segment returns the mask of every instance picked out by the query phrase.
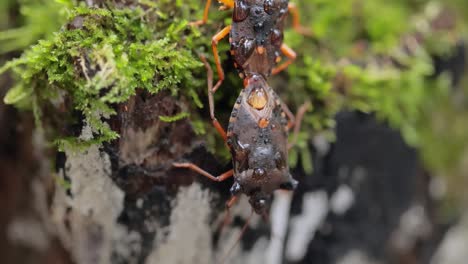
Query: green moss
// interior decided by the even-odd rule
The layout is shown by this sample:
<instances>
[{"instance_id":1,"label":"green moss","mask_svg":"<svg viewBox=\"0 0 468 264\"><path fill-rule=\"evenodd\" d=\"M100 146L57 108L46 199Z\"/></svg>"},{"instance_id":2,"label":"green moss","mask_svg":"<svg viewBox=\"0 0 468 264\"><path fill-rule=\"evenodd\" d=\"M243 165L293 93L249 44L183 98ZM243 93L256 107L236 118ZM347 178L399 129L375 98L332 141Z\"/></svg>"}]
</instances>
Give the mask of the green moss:
<instances>
[{"instance_id":1,"label":"green moss","mask_svg":"<svg viewBox=\"0 0 468 264\"><path fill-rule=\"evenodd\" d=\"M464 5L458 5L458 10L445 9L445 3L433 1L360 1L356 0L342 1L303 0L297 1L303 14L302 21L315 32L313 41L290 30L286 32L285 42L292 46L298 54L298 60L288 68L289 80L288 84L290 88L281 95L291 104L298 106L308 97L312 99L314 107L306 116L303 124L304 130L314 132L300 135L297 146L290 153L290 163L293 167L301 160L310 160L307 143L312 135L320 133L330 140L334 139L334 117L337 112L343 110L355 110L375 114L378 119L401 132L406 142L419 149L421 159L432 172L439 175L459 175L460 165L466 157L468 137L466 137L468 114L462 103L456 103L450 94L451 83L445 74L435 79L432 55L449 56L465 33L466 24L452 15L465 12ZM437 26L432 21L445 12L449 12L442 16L443 26ZM466 98L466 90L456 94L460 98ZM453 186L452 177L447 177ZM310 172L311 168L303 168Z\"/></svg>"},{"instance_id":2,"label":"green moss","mask_svg":"<svg viewBox=\"0 0 468 264\"><path fill-rule=\"evenodd\" d=\"M190 116L190 114L186 112L182 112L173 116L159 116L159 119L164 122L173 122L186 118Z\"/></svg>"},{"instance_id":3,"label":"green moss","mask_svg":"<svg viewBox=\"0 0 468 264\"><path fill-rule=\"evenodd\" d=\"M174 96L179 94L192 97L195 102L200 102L194 88L197 82L189 82L193 79L192 72L202 65L191 50L199 33L195 31L186 32L188 23L184 19L173 21L164 30L152 24L153 19L148 17L148 11L141 8L108 10L78 7L71 10L68 27L53 35L51 39L41 41L27 51L18 59L7 64L0 71L11 69L16 74L18 81L16 86L10 90L5 99L6 103L33 109L39 124L45 117L47 109L53 108L57 111L65 106L71 114L78 112L84 115L84 122L91 126L94 136L91 141L58 135L57 141L61 145L65 144L98 143L118 138L118 134L110 129L105 120L115 113L113 105L125 101L134 94L137 88L145 89L153 93L169 89ZM164 16L159 13L158 18L164 20ZM73 117L65 115L65 121ZM178 89L183 82L184 89ZM159 22L163 27L165 22Z\"/></svg>"}]
</instances>

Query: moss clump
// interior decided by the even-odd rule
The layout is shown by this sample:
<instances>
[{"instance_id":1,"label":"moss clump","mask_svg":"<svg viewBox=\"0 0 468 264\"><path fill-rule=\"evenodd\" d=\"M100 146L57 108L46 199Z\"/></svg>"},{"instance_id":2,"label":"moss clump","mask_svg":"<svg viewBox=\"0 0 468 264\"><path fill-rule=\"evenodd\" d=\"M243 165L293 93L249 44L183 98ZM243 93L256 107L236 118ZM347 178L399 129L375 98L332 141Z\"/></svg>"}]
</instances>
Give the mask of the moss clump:
<instances>
[{"instance_id":1,"label":"moss clump","mask_svg":"<svg viewBox=\"0 0 468 264\"><path fill-rule=\"evenodd\" d=\"M429 159L425 152L435 146L427 140L429 133L426 128L434 122L432 118L433 111L440 113L439 102L449 94L451 83L446 80L446 76L436 77L432 55L445 56L450 55L463 33L463 24L456 23L456 13L447 9L445 5L434 1L363 1L347 0L338 2L315 0L307 1L296 1L303 11L303 22L315 33L313 41L290 30L286 32L285 41L298 52L298 60L287 70L292 77L288 85L295 90L289 97L290 104L300 105L305 98L312 97L314 108L306 116L304 120L305 130L311 130L324 135L330 140L334 139L334 117L337 112L343 110L355 110L375 114L379 120L400 131L410 145L421 148L423 160L431 167L435 159ZM310 135L304 134L299 139L298 146L290 153L291 164L296 164L298 159L309 160L310 155L306 146ZM459 142L462 148L466 148L465 142ZM456 116L463 116L463 111L459 111ZM448 155L443 160L447 160L454 155ZM449 134L458 132L446 130ZM313 14L309 18L305 14ZM430 107L427 102L433 102Z\"/></svg>"},{"instance_id":2,"label":"moss clump","mask_svg":"<svg viewBox=\"0 0 468 264\"><path fill-rule=\"evenodd\" d=\"M173 95L182 94L191 97L200 107L200 102L194 89L195 82L187 81L193 79L192 72L202 65L192 51L194 43L193 38L198 36L196 31L187 31L187 22L183 20L172 21L163 31L158 25L164 26L162 21L157 22L148 16L148 10L141 7L108 10L79 7L71 10L70 21L67 26L48 40L42 40L24 53L21 57L6 64L0 71L12 69L18 79L16 86L10 90L5 99L6 103L33 109L39 123L48 117L48 109L54 109L58 112L62 112L61 118L73 123L72 114L82 114L86 123L91 126L93 133L93 140L85 140L59 135L57 142L61 144L99 143L117 138L118 134L109 128L105 120L115 113L113 105L125 101L134 94L137 87L155 93L167 88ZM157 18L164 21L164 15L159 14ZM177 89L184 81L184 89Z\"/></svg>"}]
</instances>

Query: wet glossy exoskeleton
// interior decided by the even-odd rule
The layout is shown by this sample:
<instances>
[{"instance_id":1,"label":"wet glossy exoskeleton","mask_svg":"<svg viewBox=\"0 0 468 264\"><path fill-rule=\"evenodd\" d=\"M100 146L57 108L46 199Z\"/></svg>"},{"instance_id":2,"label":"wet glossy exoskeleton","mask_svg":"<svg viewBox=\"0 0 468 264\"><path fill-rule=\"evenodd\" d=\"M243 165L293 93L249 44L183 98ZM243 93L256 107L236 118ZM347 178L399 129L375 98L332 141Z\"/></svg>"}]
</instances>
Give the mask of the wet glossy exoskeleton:
<instances>
[{"instance_id":1,"label":"wet glossy exoskeleton","mask_svg":"<svg viewBox=\"0 0 468 264\"><path fill-rule=\"evenodd\" d=\"M210 115L214 126L221 135L230 149L234 168L216 177L192 163L174 163L174 167L191 169L214 181L223 181L233 176L235 181L231 188L232 197L227 203L227 208L231 207L239 195L243 193L249 197L249 202L256 213L266 217L268 209L271 203L273 192L278 189L291 190L296 189L297 183L292 177L289 171L288 160L288 132L294 126L296 140L301 118L309 106L306 102L300 109L296 118L282 102L270 86L266 83L266 78L283 70L296 58L296 53L283 43L283 25L288 13L293 14L293 25L296 30L302 33L307 33L300 25L297 9L287 0L218 0L229 8L233 8L232 24L224 28L212 38L212 46L219 79L213 88L213 73L205 58L202 58L208 73L208 88ZM224 74L220 61L217 46L219 41L230 34L230 51L241 78L244 79L244 88L240 93L231 113L227 133L216 119L214 113L213 93L218 89L224 79ZM206 22L211 0L207 0L203 20L192 23L200 25ZM290 59L278 65L281 59L282 53ZM243 233L248 224L248 220L243 229Z\"/></svg>"},{"instance_id":2,"label":"wet glossy exoskeleton","mask_svg":"<svg viewBox=\"0 0 468 264\"><path fill-rule=\"evenodd\" d=\"M208 64L204 59L208 72L208 86L210 109L210 114L214 125L229 147L232 155L233 168L217 177L191 163L174 163L175 167L191 169L215 181L223 181L232 176L234 177L234 183L231 189L233 197L227 204L229 208L238 196L243 193L249 196L249 202L257 214L265 215L270 204L273 192L278 189L293 190L297 184L290 174L287 161L288 153L288 132L295 124L299 124L308 105L304 105L298 112L298 117L294 117L266 81L262 75L255 74L245 79L245 86L237 99L230 116L227 134L214 116L212 81L213 74Z\"/></svg>"},{"instance_id":3,"label":"wet glossy exoskeleton","mask_svg":"<svg viewBox=\"0 0 468 264\"><path fill-rule=\"evenodd\" d=\"M253 75L248 79L246 88L241 92L232 111L227 132L227 143L231 150L234 174L234 184L231 189L233 197L243 192L250 197L249 202L257 213L264 214L274 191L278 189L293 190L297 184L290 174L287 160L288 154L288 132L289 128L288 121L281 102L279 98L261 75Z\"/></svg>"},{"instance_id":4,"label":"wet glossy exoskeleton","mask_svg":"<svg viewBox=\"0 0 468 264\"><path fill-rule=\"evenodd\" d=\"M305 34L309 34L307 30L303 29L300 25L298 12L296 7L287 0L220 0L226 7L233 9L232 20L232 24L225 27L212 38L212 46L219 79L213 89L215 91L218 89L224 79L224 73L220 61L217 46L219 41L228 35L231 47L230 51L241 78L246 78L254 74L259 74L265 77L275 74L285 69L296 57L295 52L283 43L283 32L284 22L289 12L293 17L293 27L299 32ZM203 19L192 24L202 24L206 22L209 8L212 0L208 0L206 5ZM283 53L289 59L278 66L277 64L281 61Z\"/></svg>"},{"instance_id":5,"label":"wet glossy exoskeleton","mask_svg":"<svg viewBox=\"0 0 468 264\"><path fill-rule=\"evenodd\" d=\"M236 1L233 12L233 21L231 27L229 39L231 47L231 54L241 75L246 76L254 74L260 74L266 77L270 75L277 62L282 58L280 52L283 41L283 27L284 21L288 12L288 0L243 0L241 1Z\"/></svg>"}]
</instances>

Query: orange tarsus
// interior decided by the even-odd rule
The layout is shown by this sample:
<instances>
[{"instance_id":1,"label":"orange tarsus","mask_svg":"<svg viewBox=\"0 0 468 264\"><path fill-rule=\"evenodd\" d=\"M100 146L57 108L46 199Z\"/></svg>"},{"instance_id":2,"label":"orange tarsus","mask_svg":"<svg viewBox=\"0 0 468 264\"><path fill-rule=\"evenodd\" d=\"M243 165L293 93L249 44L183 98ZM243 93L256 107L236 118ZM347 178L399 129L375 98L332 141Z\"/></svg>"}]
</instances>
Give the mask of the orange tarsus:
<instances>
[{"instance_id":1,"label":"orange tarsus","mask_svg":"<svg viewBox=\"0 0 468 264\"><path fill-rule=\"evenodd\" d=\"M281 106L283 111L286 115L288 118L287 131L288 131L295 126L295 117L293 113L291 111L287 106L286 104L282 103L281 102Z\"/></svg>"},{"instance_id":2,"label":"orange tarsus","mask_svg":"<svg viewBox=\"0 0 468 264\"><path fill-rule=\"evenodd\" d=\"M281 48L281 52L289 58L289 59L280 65L276 67L272 70L272 74L275 75L287 68L296 58L297 56L295 52L285 44L282 44Z\"/></svg>"},{"instance_id":3,"label":"orange tarsus","mask_svg":"<svg viewBox=\"0 0 468 264\"><path fill-rule=\"evenodd\" d=\"M226 132L216 118L214 114L214 106L213 91L212 86L213 88L213 72L206 59L204 56L200 56L200 58L204 64L207 71L208 93L209 104L210 116L212 120L212 122L214 126L225 142L227 141L227 136Z\"/></svg>"},{"instance_id":4,"label":"orange tarsus","mask_svg":"<svg viewBox=\"0 0 468 264\"><path fill-rule=\"evenodd\" d=\"M232 207L237 200L238 198L238 196L233 196L233 198L232 196L228 202L226 202L226 206L228 209Z\"/></svg>"},{"instance_id":5,"label":"orange tarsus","mask_svg":"<svg viewBox=\"0 0 468 264\"><path fill-rule=\"evenodd\" d=\"M191 22L188 24L195 26L199 26L205 24L207 24L206 23L208 19L209 9L211 4L211 0L207 0L204 10L203 17L201 20L193 21L195 22Z\"/></svg>"},{"instance_id":6,"label":"orange tarsus","mask_svg":"<svg viewBox=\"0 0 468 264\"><path fill-rule=\"evenodd\" d=\"M219 231L221 233L225 226L229 225L231 218L230 213L230 209L235 203L238 199L238 196L232 196L226 203L226 213L222 224Z\"/></svg>"},{"instance_id":7,"label":"orange tarsus","mask_svg":"<svg viewBox=\"0 0 468 264\"><path fill-rule=\"evenodd\" d=\"M189 23L189 25L194 26L198 26L206 24L208 20L209 9L211 5L211 0L207 0L204 10L203 17L201 20L194 21ZM217 0L225 5L219 8L223 10L226 9L230 9L234 7L234 0Z\"/></svg>"},{"instance_id":8,"label":"orange tarsus","mask_svg":"<svg viewBox=\"0 0 468 264\"><path fill-rule=\"evenodd\" d=\"M184 168L189 169L198 173L214 181L220 182L225 180L232 176L233 176L233 171L232 169L226 172L219 175L220 176L215 176L208 172L202 169L196 165L192 163L180 163L176 162L172 164L172 165L177 168Z\"/></svg>"},{"instance_id":9,"label":"orange tarsus","mask_svg":"<svg viewBox=\"0 0 468 264\"><path fill-rule=\"evenodd\" d=\"M292 3L289 3L288 6L288 10L292 17L293 29L297 32L303 35L307 36L311 36L313 35L312 31L308 29L303 27L300 23L300 18L299 11L296 5Z\"/></svg>"},{"instance_id":10,"label":"orange tarsus","mask_svg":"<svg viewBox=\"0 0 468 264\"><path fill-rule=\"evenodd\" d=\"M223 127L221 125L215 117L212 121L212 122L216 129L223 139L225 143L227 140L227 134Z\"/></svg>"},{"instance_id":11,"label":"orange tarsus","mask_svg":"<svg viewBox=\"0 0 468 264\"><path fill-rule=\"evenodd\" d=\"M234 0L217 0L220 2L224 4L224 6L230 9L234 8Z\"/></svg>"},{"instance_id":12,"label":"orange tarsus","mask_svg":"<svg viewBox=\"0 0 468 264\"><path fill-rule=\"evenodd\" d=\"M228 35L231 29L231 25L228 25L215 35L212 39L212 48L213 52L219 79L215 86L214 85L213 92L215 92L219 87L224 79L224 72L222 68L220 60L217 46L219 41Z\"/></svg>"}]
</instances>

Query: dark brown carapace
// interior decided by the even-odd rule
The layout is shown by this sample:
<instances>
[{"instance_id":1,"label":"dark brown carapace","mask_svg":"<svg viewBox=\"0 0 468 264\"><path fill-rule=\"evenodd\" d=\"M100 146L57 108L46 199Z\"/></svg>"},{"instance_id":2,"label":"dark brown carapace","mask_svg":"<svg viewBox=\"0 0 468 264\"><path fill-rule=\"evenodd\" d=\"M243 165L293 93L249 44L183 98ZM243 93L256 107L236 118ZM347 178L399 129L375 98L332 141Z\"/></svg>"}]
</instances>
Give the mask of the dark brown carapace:
<instances>
[{"instance_id":1,"label":"dark brown carapace","mask_svg":"<svg viewBox=\"0 0 468 264\"><path fill-rule=\"evenodd\" d=\"M218 0L228 8L233 8L232 25L227 26L215 35L212 39L212 46L219 79L213 88L213 73L205 58L201 57L208 71L208 88L210 115L214 126L221 135L230 149L232 156L233 169L218 176L214 176L192 163L174 163L175 167L191 169L215 181L223 181L233 176L235 181L231 189L232 197L227 203L227 208L231 207L239 195L243 193L249 197L249 202L256 213L266 217L271 203L273 192L278 189L293 190L298 185L289 172L288 159L288 132L294 125L296 139L302 117L309 105L305 104L299 109L297 119L293 115L267 83L265 78L286 68L296 57L296 53L283 43L283 25L289 10L293 17L293 25L296 30L302 33L308 33L300 26L297 9L287 0ZM216 118L214 114L213 93L218 89L224 79L224 73L221 65L217 47L219 41L229 34L230 50L234 60L234 66L238 69L245 86L238 97L231 114L227 134ZM207 20L211 0L207 0L203 20L191 23L197 25L204 24ZM277 66L281 59L281 52L290 59ZM243 226L242 234L249 222Z\"/></svg>"},{"instance_id":2,"label":"dark brown carapace","mask_svg":"<svg viewBox=\"0 0 468 264\"><path fill-rule=\"evenodd\" d=\"M208 87L210 114L214 125L229 147L232 155L233 169L218 176L214 176L192 163L174 163L175 167L190 169L214 181L224 181L233 175L234 183L231 189L232 198L227 204L228 209L232 205L239 195L243 193L250 197L249 201L255 212L265 216L270 204L273 192L278 189L293 190L297 184L290 174L287 161L288 153L288 131L294 126L297 131L303 115L308 108L308 104L301 106L296 118L281 101L262 75L253 75L245 79L245 87L240 93L233 108L230 118L227 134L214 116L212 81L213 73L206 60L202 57L208 72Z\"/></svg>"},{"instance_id":3,"label":"dark brown carapace","mask_svg":"<svg viewBox=\"0 0 468 264\"><path fill-rule=\"evenodd\" d=\"M295 52L283 43L283 24L289 12L293 17L293 27L299 32L303 34L309 34L307 30L303 29L300 25L298 12L296 7L287 0L219 0L228 8L233 8L232 24L225 27L212 38L212 46L219 79L213 89L216 91L219 87L224 79L224 73L220 62L217 45L219 41L229 35L229 39L231 47L230 51L235 63L235 66L239 71L241 78L246 78L254 74L259 74L265 77L275 74L285 69L296 57ZM197 25L206 23L208 16L208 11L212 0L207 0L203 19L193 23ZM277 66L282 58L282 53L289 59Z\"/></svg>"},{"instance_id":4,"label":"dark brown carapace","mask_svg":"<svg viewBox=\"0 0 468 264\"><path fill-rule=\"evenodd\" d=\"M256 213L264 215L269 205L273 192L278 189L293 190L297 184L290 174L287 160L288 154L288 139L289 123L284 112L282 103L277 95L267 84L262 75L253 75L248 79L246 88L241 92L232 111L227 132L227 143L231 151L234 171L234 184L231 189L233 197L243 192L250 197L249 201Z\"/></svg>"},{"instance_id":5,"label":"dark brown carapace","mask_svg":"<svg viewBox=\"0 0 468 264\"><path fill-rule=\"evenodd\" d=\"M281 58L280 50L283 43L283 27L284 21L288 13L288 0L282 0L275 1L269 0L247 0L245 1L236 1L233 12L233 21L231 26L230 35L231 54L242 77L254 74L259 74L265 76L269 76L273 68Z\"/></svg>"}]
</instances>

